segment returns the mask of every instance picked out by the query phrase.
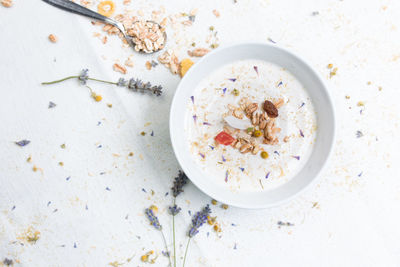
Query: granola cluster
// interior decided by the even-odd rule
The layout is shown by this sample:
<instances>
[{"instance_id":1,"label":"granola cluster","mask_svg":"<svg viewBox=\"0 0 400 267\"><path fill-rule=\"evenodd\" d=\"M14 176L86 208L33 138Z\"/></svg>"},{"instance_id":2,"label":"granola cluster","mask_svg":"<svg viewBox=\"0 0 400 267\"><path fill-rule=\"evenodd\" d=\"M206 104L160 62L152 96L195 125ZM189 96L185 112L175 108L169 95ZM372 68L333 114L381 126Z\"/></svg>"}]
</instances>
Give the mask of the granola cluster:
<instances>
[{"instance_id":1,"label":"granola cluster","mask_svg":"<svg viewBox=\"0 0 400 267\"><path fill-rule=\"evenodd\" d=\"M250 152L255 155L263 149L259 146L262 144L273 145L280 143L277 135L282 129L276 126L275 122L278 115L277 111L284 103L284 99L279 99L273 103L266 99L261 110L260 110L258 102L251 102L246 98L242 98L239 102L239 107L232 105L228 105L229 110L228 115L231 115L239 119L243 119L245 115L250 121L253 126L245 130L235 129L228 125L224 125L224 131L234 137L236 139L232 142L231 146L237 149L242 153L246 153ZM270 113L272 109L274 112Z\"/></svg>"}]
</instances>

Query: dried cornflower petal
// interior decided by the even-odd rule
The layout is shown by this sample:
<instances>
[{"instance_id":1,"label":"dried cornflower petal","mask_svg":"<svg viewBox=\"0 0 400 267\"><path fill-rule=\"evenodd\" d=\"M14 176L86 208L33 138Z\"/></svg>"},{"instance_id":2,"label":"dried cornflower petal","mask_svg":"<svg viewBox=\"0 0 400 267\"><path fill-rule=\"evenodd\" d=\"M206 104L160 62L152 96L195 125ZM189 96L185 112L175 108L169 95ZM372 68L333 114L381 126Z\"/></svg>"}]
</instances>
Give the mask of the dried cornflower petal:
<instances>
[{"instance_id":1,"label":"dried cornflower petal","mask_svg":"<svg viewBox=\"0 0 400 267\"><path fill-rule=\"evenodd\" d=\"M15 142L16 145L17 143L17 145L22 147L27 145L31 142L30 141L25 139L20 141Z\"/></svg>"},{"instance_id":2,"label":"dried cornflower petal","mask_svg":"<svg viewBox=\"0 0 400 267\"><path fill-rule=\"evenodd\" d=\"M56 105L54 102L50 101L49 102L48 108L50 109L55 107Z\"/></svg>"}]
</instances>

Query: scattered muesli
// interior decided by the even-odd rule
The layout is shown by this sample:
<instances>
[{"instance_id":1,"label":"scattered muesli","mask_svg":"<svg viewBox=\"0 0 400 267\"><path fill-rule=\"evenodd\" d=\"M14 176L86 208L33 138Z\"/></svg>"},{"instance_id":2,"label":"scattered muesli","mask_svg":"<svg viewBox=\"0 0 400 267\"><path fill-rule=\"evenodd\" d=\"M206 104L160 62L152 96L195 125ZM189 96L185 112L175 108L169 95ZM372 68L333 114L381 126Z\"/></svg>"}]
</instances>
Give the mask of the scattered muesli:
<instances>
[{"instance_id":1,"label":"scattered muesli","mask_svg":"<svg viewBox=\"0 0 400 267\"><path fill-rule=\"evenodd\" d=\"M55 43L59 40L58 39L54 34L50 34L48 37L48 39L51 41L49 42Z\"/></svg>"},{"instance_id":2,"label":"scattered muesli","mask_svg":"<svg viewBox=\"0 0 400 267\"><path fill-rule=\"evenodd\" d=\"M13 1L11 0L1 0L1 4L5 7L9 8L12 7L13 3Z\"/></svg>"},{"instance_id":3,"label":"scattered muesli","mask_svg":"<svg viewBox=\"0 0 400 267\"><path fill-rule=\"evenodd\" d=\"M151 53L160 50L165 47L166 37L165 32L165 28L162 28L159 24L155 23L156 22L140 20L133 23L132 27L127 29L127 34L132 37L132 40L135 45L135 51L142 51L146 53Z\"/></svg>"},{"instance_id":4,"label":"scattered muesli","mask_svg":"<svg viewBox=\"0 0 400 267\"><path fill-rule=\"evenodd\" d=\"M187 52L189 56L194 57L202 57L208 53L210 52L210 50L206 48L197 48L191 51L189 49L188 52Z\"/></svg>"}]
</instances>

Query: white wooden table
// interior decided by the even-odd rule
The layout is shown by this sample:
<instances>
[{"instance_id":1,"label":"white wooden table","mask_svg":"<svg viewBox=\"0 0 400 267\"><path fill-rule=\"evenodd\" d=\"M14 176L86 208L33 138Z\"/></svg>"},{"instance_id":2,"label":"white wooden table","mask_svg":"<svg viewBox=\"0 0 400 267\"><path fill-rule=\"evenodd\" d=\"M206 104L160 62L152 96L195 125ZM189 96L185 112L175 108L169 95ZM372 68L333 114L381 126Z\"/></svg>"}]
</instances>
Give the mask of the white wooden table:
<instances>
[{"instance_id":1,"label":"white wooden table","mask_svg":"<svg viewBox=\"0 0 400 267\"><path fill-rule=\"evenodd\" d=\"M151 249L160 255L163 249L161 235L149 226L143 210L152 204L159 206L159 216L169 243L171 239L171 217L166 210L173 199L166 195L179 168L169 142L168 117L170 103L180 78L161 65L148 71L144 63L157 57L138 55L128 48L122 48L118 37L109 36L106 45L92 35L95 31L104 35L99 26L92 26L89 20L58 10L39 1L14 0L13 8L0 7L0 123L0 260L10 259L18 266L106 266L112 263L122 263L126 266L144 266L139 257ZM275 1L247 0L191 1L133 0L127 7L117 0L117 13L126 8L143 12L148 19L152 11L164 6L166 16L199 8L194 25L168 27L169 45L183 59L192 42L203 47L211 25L217 30L221 46L238 41L274 41L280 46L288 48L305 58L325 77L336 106L338 122L338 136L334 155L329 167L317 184L300 197L284 206L268 210L251 211L230 207L226 210L212 205L213 214L222 225L222 232L219 236L206 224L191 245L187 266L400 266L400 148L400 101L400 2L395 0L337 0ZM135 65L129 69L126 78L135 77L164 86L163 96L158 98L131 92L123 88L91 82L90 86L104 98L101 102L93 101L87 88L72 80L54 86L41 86L41 82L78 74L82 68L89 68L89 74L99 78L117 80L120 75L111 69L115 62L123 63L131 54ZM178 263L180 267L190 219L188 210L194 212L211 200L190 183L177 201L184 210L177 218ZM328 63L338 68L337 75L329 79ZM28 138L32 143L20 148L13 142ZM168 266L167 258L161 255L156 262L156 266ZM37 242L28 242L29 231L38 235ZM50 33L58 37L58 43L51 43L47 38ZM278 221L289 222L296 225L278 227ZM218 19L212 14L214 8L222 15ZM48 109L49 100L57 103L56 107ZM356 131L362 131L363 137L356 138Z\"/></svg>"}]
</instances>

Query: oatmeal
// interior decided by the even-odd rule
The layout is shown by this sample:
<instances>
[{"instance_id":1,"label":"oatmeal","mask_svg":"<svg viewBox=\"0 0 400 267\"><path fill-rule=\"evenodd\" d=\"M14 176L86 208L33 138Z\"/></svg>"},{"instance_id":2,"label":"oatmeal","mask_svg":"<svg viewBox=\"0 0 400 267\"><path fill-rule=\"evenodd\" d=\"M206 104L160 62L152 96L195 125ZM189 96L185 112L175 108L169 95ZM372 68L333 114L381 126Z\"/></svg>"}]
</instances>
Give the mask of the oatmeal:
<instances>
[{"instance_id":1,"label":"oatmeal","mask_svg":"<svg viewBox=\"0 0 400 267\"><path fill-rule=\"evenodd\" d=\"M316 136L316 116L313 105L306 91L301 84L291 73L280 67L264 61L254 60L244 60L227 65L216 71L202 81L195 90L194 94L188 101L188 107L185 122L185 131L192 156L202 169L219 184L229 187L233 191L257 191L270 190L279 186L288 181L302 169L312 151ZM229 117L237 120L245 126L239 129L227 123Z\"/></svg>"}]
</instances>

